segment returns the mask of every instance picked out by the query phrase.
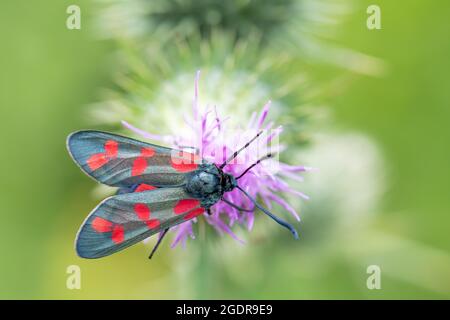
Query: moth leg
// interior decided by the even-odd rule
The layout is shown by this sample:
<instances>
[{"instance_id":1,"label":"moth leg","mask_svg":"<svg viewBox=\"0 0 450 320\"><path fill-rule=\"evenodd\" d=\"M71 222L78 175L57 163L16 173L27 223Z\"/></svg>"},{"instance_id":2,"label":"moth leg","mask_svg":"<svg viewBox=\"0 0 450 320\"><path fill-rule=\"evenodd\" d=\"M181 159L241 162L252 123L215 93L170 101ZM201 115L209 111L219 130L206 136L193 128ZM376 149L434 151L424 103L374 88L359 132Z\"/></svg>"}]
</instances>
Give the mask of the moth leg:
<instances>
[{"instance_id":1,"label":"moth leg","mask_svg":"<svg viewBox=\"0 0 450 320\"><path fill-rule=\"evenodd\" d=\"M169 229L170 228L166 228L161 235L158 240L149 256L149 259L151 259L159 246L162 241L164 237L167 233Z\"/></svg>"},{"instance_id":2,"label":"moth leg","mask_svg":"<svg viewBox=\"0 0 450 320\"><path fill-rule=\"evenodd\" d=\"M255 208L254 206L252 209L248 209L240 207L232 203L224 198L220 199L223 201L234 208L240 211L247 212L253 212Z\"/></svg>"}]
</instances>

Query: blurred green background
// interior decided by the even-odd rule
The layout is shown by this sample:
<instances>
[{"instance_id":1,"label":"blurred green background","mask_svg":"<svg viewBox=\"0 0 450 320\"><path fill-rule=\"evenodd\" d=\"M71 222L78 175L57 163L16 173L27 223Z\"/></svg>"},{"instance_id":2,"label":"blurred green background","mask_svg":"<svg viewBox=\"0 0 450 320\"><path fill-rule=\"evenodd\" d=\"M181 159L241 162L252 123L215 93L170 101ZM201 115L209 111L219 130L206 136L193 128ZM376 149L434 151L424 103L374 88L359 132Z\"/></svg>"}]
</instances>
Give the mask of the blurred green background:
<instances>
[{"instance_id":1,"label":"blurred green background","mask_svg":"<svg viewBox=\"0 0 450 320\"><path fill-rule=\"evenodd\" d=\"M382 9L382 30L369 31L366 27L366 7L374 1L357 1L330 41L381 59L387 66L382 75L368 76L349 72L330 64L308 62L309 77L319 86L324 87L320 101L332 115L320 129L332 133L323 137L331 148L339 142L346 149L346 140L333 140L333 133L359 132L373 141L382 159L375 172L351 175L339 175L341 162L329 165L338 174L332 178L322 176L322 183L334 186L363 184L363 189L371 190L373 181L380 178L385 186L370 211L370 222L359 223L358 212L348 212L350 222L336 229L335 223L315 218L322 211L332 210L333 203L319 203L320 196L303 206L301 230L306 237L295 243L282 232L270 235L276 228L258 217L254 232L244 235L248 242L244 247L230 238L219 239L208 232L187 243L187 248L170 250L167 242L151 263L146 258L151 246L138 244L116 255L99 260L82 260L75 255L73 241L80 224L99 199L92 194L94 183L80 172L66 153L65 138L72 131L87 127L86 106L100 100L100 89L114 86L114 54L118 47L113 40L99 40L96 34L97 13L91 1L20 1L2 1L0 12L0 89L2 152L2 172L0 211L2 223L0 277L0 298L54 299L117 298L131 299L178 298L320 298L378 299L383 298L450 298L450 169L450 125L448 77L450 69L450 45L448 30L449 4L445 1L375 1ZM82 30L68 30L65 26L69 4L78 4L82 11ZM382 272L382 290L367 290L367 265L379 265ZM82 290L68 290L66 267L79 264L82 274ZM318 153L308 159L321 159L321 165L335 159ZM349 149L349 162L366 149ZM355 192L338 196L351 199L359 193L357 187ZM312 175L322 175L325 170L306 175L305 186Z\"/></svg>"}]
</instances>

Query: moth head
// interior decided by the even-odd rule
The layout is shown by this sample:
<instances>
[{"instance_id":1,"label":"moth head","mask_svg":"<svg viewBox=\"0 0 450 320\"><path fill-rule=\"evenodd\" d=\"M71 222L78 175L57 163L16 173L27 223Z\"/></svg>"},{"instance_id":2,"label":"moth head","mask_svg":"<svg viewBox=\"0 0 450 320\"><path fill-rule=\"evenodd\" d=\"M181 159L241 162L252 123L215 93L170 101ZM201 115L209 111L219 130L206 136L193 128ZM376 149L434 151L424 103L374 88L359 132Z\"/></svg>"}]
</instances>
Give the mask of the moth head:
<instances>
[{"instance_id":1,"label":"moth head","mask_svg":"<svg viewBox=\"0 0 450 320\"><path fill-rule=\"evenodd\" d=\"M226 192L232 191L236 186L237 184L235 177L233 175L226 173L224 173L224 177L222 185L225 193Z\"/></svg>"}]
</instances>

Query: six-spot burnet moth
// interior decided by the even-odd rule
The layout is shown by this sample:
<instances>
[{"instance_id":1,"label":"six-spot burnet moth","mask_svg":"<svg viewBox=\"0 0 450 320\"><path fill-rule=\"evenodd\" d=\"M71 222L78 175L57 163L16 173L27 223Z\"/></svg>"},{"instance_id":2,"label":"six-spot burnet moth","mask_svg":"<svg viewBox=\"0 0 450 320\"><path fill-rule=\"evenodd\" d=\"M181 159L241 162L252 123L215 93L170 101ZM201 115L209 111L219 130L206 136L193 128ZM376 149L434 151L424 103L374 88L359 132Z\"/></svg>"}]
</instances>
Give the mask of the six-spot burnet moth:
<instances>
[{"instance_id":1,"label":"six-spot burnet moth","mask_svg":"<svg viewBox=\"0 0 450 320\"><path fill-rule=\"evenodd\" d=\"M237 177L223 171L224 167L261 135L261 132L233 154L220 165L213 164L192 153L159 146L143 142L126 137L101 131L86 130L73 133L67 139L68 150L73 159L84 172L101 183L119 188L117 194L102 201L88 216L82 225L76 238L76 251L81 258L98 258L110 255L160 232L159 238L149 257L151 258L167 231L172 227L206 213L210 213L210 208L219 201L224 201L231 206L242 211L249 211L249 209L239 207L223 198L223 194L237 188L254 203L254 205L281 225L289 229L297 240L298 232L289 224L258 204L255 199L237 184L239 179L262 161L273 156L268 154L253 164Z\"/></svg>"}]
</instances>

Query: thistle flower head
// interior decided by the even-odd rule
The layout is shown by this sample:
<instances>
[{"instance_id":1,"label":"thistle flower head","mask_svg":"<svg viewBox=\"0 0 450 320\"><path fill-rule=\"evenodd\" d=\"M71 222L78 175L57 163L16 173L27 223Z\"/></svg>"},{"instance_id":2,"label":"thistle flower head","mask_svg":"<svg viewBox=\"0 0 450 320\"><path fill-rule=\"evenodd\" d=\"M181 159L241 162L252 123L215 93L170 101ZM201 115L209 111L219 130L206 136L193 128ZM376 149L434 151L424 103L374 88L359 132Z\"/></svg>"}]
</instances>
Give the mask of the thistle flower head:
<instances>
[{"instance_id":1,"label":"thistle flower head","mask_svg":"<svg viewBox=\"0 0 450 320\"><path fill-rule=\"evenodd\" d=\"M223 168L224 172L237 176L239 186L254 198L259 197L265 205L270 209L275 203L292 215L295 219L300 220L298 213L287 202L280 194L285 193L290 193L300 197L307 198L304 194L291 188L284 178L301 180L300 172L308 171L307 167L290 165L278 162L275 158L268 159L252 167L262 155L268 154L272 155L282 151L283 147L277 145L277 139L282 130L281 126L277 127L271 122L267 122L267 116L270 110L270 100L259 113L254 112L246 126L240 128L232 127L229 123L230 117L222 117L216 107L201 108L199 104L198 87L199 72L197 74L192 105L192 113L184 116L185 126L171 135L156 135L135 127L130 123L123 121L124 126L144 138L168 144L177 149L184 148L195 150L205 160L220 166L235 151L258 132L265 133ZM211 207L212 215L204 216L208 224L215 228L221 234L226 233L235 239L242 242L231 229L237 224L245 226L249 231L253 228L255 213L255 207L252 201L238 189L225 193L224 198ZM195 219L173 228L177 232L172 246L185 242L188 237L194 238L193 224ZM245 212L238 210L235 206L246 208Z\"/></svg>"},{"instance_id":2,"label":"thistle flower head","mask_svg":"<svg viewBox=\"0 0 450 320\"><path fill-rule=\"evenodd\" d=\"M260 32L266 35L281 25L292 16L292 11L298 9L297 0L280 0L276 2L269 0L248 0L244 1L238 0L219 1L213 0L185 0L171 1L155 0L151 1L147 0L98 0L101 13L100 17L105 35L144 37L165 28L169 34L187 37L197 32L206 38L215 28L235 33L237 37L247 36L255 32Z\"/></svg>"},{"instance_id":3,"label":"thistle flower head","mask_svg":"<svg viewBox=\"0 0 450 320\"><path fill-rule=\"evenodd\" d=\"M180 39L194 40L199 37L210 40L216 31L231 34L234 41L254 42L257 37L265 47L269 47L278 53L283 52L295 57L317 63L330 63L357 73L380 75L386 67L379 59L336 45L339 41L336 26L340 25L353 10L353 0L242 0L217 1L213 0L180 0L176 1L156 0L97 0L98 13L97 18L98 29L101 36L127 42L130 40L145 44L156 39L156 45L161 45L167 41L172 44Z\"/></svg>"}]
</instances>

